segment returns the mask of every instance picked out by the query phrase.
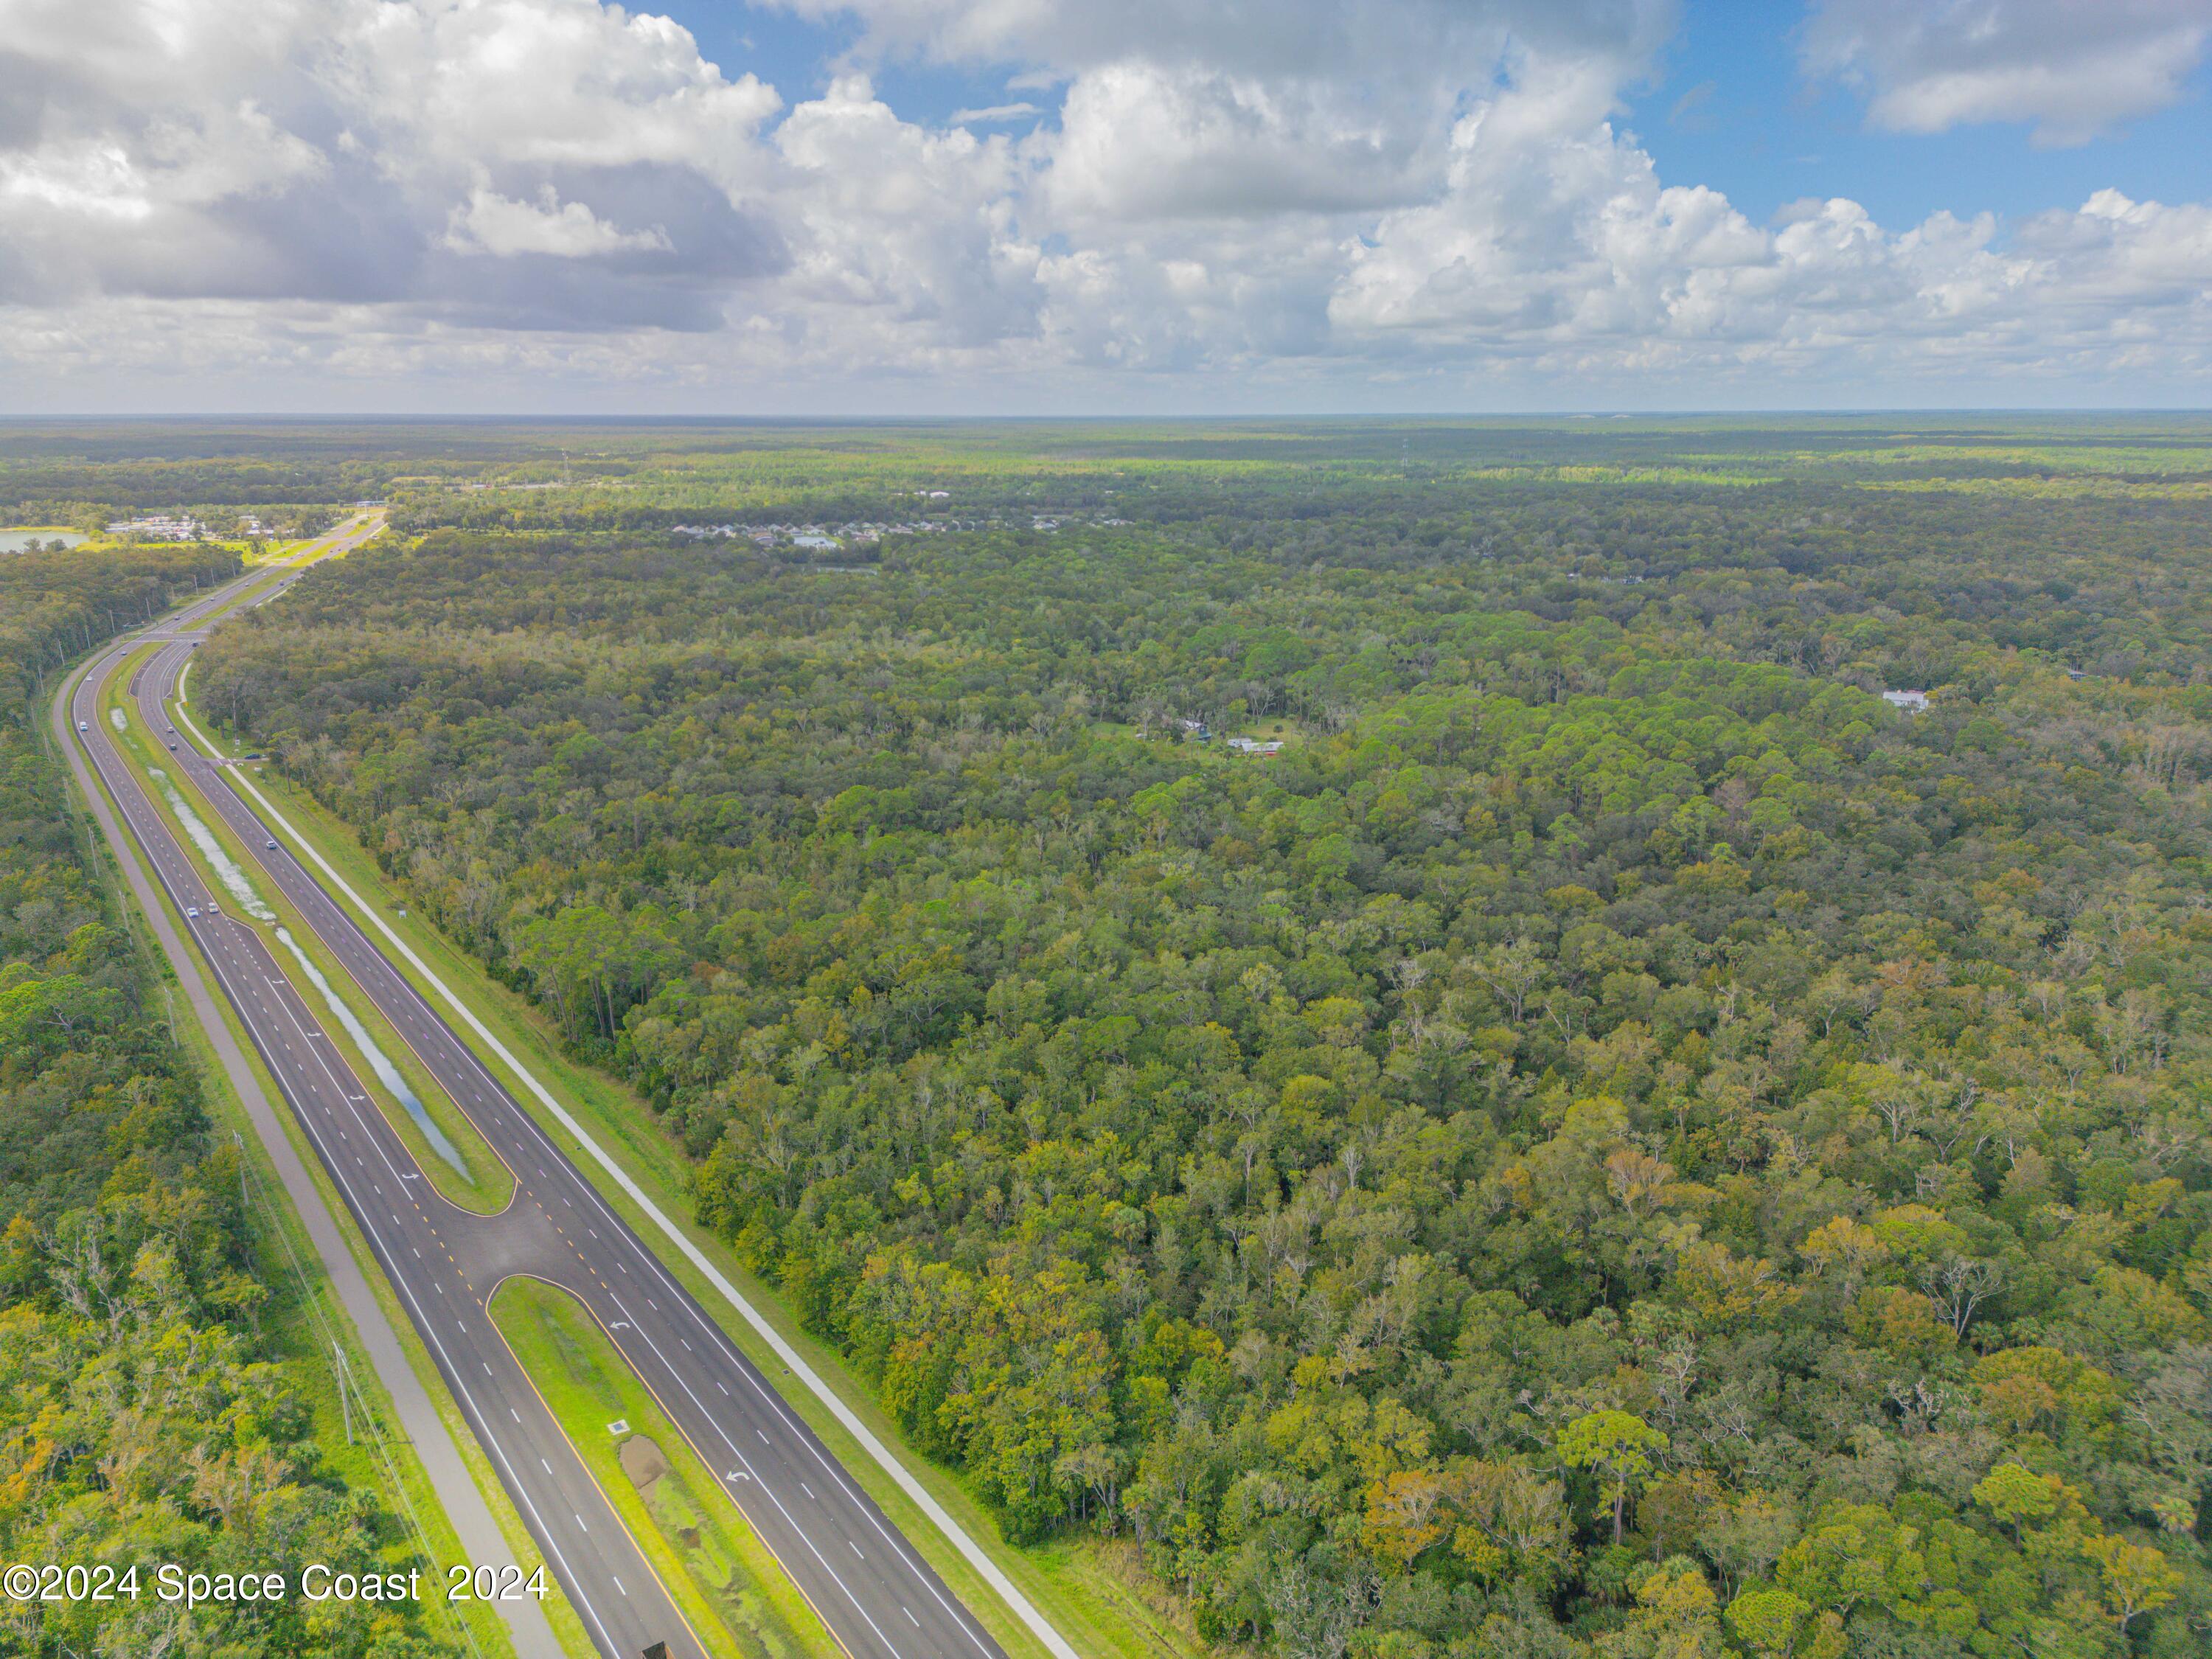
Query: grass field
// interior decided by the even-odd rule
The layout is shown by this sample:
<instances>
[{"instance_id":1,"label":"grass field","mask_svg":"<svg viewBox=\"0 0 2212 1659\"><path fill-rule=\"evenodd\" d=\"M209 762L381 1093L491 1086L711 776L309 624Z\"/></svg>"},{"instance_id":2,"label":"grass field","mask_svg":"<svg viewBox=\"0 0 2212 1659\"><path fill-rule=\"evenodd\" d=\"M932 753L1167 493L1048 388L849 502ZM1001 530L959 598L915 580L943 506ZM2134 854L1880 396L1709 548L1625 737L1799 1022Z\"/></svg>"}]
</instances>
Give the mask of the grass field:
<instances>
[{"instance_id":1,"label":"grass field","mask_svg":"<svg viewBox=\"0 0 2212 1659\"><path fill-rule=\"evenodd\" d=\"M536 1279L506 1280L491 1298L490 1316L685 1618L712 1653L731 1659L832 1659L842 1651L781 1567L583 1306L560 1289Z\"/></svg>"}]
</instances>

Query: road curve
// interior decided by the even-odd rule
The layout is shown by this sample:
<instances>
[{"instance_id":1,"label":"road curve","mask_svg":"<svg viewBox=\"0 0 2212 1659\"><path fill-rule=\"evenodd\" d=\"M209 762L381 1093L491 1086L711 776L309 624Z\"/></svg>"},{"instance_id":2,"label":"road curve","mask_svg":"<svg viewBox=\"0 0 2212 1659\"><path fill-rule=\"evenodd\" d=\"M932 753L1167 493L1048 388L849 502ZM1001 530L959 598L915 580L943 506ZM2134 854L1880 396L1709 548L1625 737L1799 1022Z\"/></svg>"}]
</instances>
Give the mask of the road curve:
<instances>
[{"instance_id":1,"label":"road curve","mask_svg":"<svg viewBox=\"0 0 2212 1659\"><path fill-rule=\"evenodd\" d=\"M705 1656L483 1311L504 1278L533 1276L571 1291L588 1309L853 1659L1005 1659L1000 1648L758 1371L362 930L229 787L224 767L177 737L177 768L248 848L261 876L286 897L517 1177L514 1201L494 1218L463 1212L436 1194L276 962L259 925L216 910L216 896L127 771L97 713L97 690L88 676L72 699L79 734L179 908L200 908L193 934L349 1205L525 1518L606 1659L633 1659L659 1641L673 1659ZM139 635L167 641L137 678L138 708L149 729L168 742L164 702L200 633L173 623Z\"/></svg>"},{"instance_id":2,"label":"road curve","mask_svg":"<svg viewBox=\"0 0 2212 1659\"><path fill-rule=\"evenodd\" d=\"M208 979L192 963L154 890L153 878L115 817L93 775L85 750L75 742L67 703L78 676L114 659L111 652L68 677L50 712L55 733L99 827L112 843L125 880L137 897L161 949L176 966L179 988L207 1035L278 1178L293 1194L295 1206L338 1301L353 1321L369 1362L386 1389L402 1433L413 1442L416 1457L447 1514L465 1560L503 1560L509 1549L441 1415L410 1363L360 1265L274 1114L268 1098L212 1000ZM562 1650L538 1603L506 1601L498 1606L519 1659L561 1659ZM198 599L183 615L187 619L210 614L234 603L269 574L256 569ZM354 546L382 526L356 518L316 544L316 555Z\"/></svg>"}]
</instances>

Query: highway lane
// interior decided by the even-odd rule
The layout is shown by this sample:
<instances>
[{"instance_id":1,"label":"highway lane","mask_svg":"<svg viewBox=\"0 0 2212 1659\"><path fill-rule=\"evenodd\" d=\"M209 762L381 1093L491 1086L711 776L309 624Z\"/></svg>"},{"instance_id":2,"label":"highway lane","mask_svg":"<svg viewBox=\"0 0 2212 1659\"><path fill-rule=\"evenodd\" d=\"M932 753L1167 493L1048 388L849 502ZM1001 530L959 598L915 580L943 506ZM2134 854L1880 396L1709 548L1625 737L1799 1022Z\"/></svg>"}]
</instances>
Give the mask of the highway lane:
<instances>
[{"instance_id":1,"label":"highway lane","mask_svg":"<svg viewBox=\"0 0 2212 1659\"><path fill-rule=\"evenodd\" d=\"M704 1659L702 1650L483 1310L490 1284L460 1266L470 1217L438 1200L316 1014L281 969L259 927L239 917L233 902L182 849L122 762L98 708L97 686L132 646L126 641L78 684L70 708L104 783L332 1179L440 1370L597 1645L611 1659L633 1659L654 1641L667 1641L672 1659ZM528 1215L514 1216L506 1243L526 1257L556 1255L559 1239L547 1229L530 1249ZM154 631L174 637L176 625Z\"/></svg>"},{"instance_id":2,"label":"highway lane","mask_svg":"<svg viewBox=\"0 0 2212 1659\"><path fill-rule=\"evenodd\" d=\"M345 1103L375 1121L353 1132L379 1135L378 1155L404 1184L409 1207L386 1214L425 1219L477 1306L508 1273L532 1273L578 1294L854 1659L1000 1659L999 1648L785 1402L485 1066L295 859L229 786L223 767L179 737L178 765L252 853L259 875L282 891L518 1177L517 1199L500 1218L474 1218L446 1204L413 1168L403 1144L364 1103ZM173 637L138 678L138 707L150 730L168 741L164 705L192 642ZM574 1496L563 1481L558 1501L536 1505L553 1537L549 1559L568 1554L560 1516L574 1513L578 1562L596 1559L586 1511L562 1508ZM463 1366L462 1387L485 1389L500 1376L496 1359L474 1355L489 1378ZM610 1561L601 1579L585 1572L584 1595L596 1602L618 1575ZM529 1414L502 1392L509 1431L528 1425ZM626 1573L613 1599L635 1605L637 1588ZM641 1650L623 1635L609 1655ZM352 1142L332 1143L341 1170Z\"/></svg>"},{"instance_id":3,"label":"highway lane","mask_svg":"<svg viewBox=\"0 0 2212 1659\"><path fill-rule=\"evenodd\" d=\"M176 966L177 987L192 1016L203 1023L216 1057L278 1180L293 1193L297 1218L327 1277L327 1289L355 1324L368 1365L387 1390L396 1429L412 1443L421 1472L444 1509L460 1553L439 1555L441 1566L454 1560L502 1560L513 1554L439 1407L403 1351L393 1322L369 1283L375 1267L360 1262L337 1229L330 1205L309 1177L292 1140L277 1121L273 1093L249 1067L238 1037L219 1012L216 983L184 945L182 911L174 919L157 894L155 878L94 778L88 753L78 744L67 704L81 676L97 665L88 662L67 677L47 714L100 832L108 839L124 881L145 912L147 924L162 953ZM562 1652L539 1602L531 1600L501 1601L496 1606L519 1659L558 1659ZM383 528L380 519L361 514L309 544L297 558L300 563L356 545ZM187 616L201 616L243 599L267 574L251 571L195 601Z\"/></svg>"}]
</instances>

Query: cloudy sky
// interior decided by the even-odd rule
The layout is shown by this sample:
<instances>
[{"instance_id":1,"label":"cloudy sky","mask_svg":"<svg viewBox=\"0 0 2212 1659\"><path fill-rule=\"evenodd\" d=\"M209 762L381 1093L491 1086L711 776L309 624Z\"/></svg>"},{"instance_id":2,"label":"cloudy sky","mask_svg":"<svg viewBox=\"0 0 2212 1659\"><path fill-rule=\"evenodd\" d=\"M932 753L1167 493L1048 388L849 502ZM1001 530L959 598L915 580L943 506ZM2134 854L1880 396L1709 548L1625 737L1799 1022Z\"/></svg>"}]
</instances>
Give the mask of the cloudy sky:
<instances>
[{"instance_id":1,"label":"cloudy sky","mask_svg":"<svg viewBox=\"0 0 2212 1659\"><path fill-rule=\"evenodd\" d=\"M871 414L2191 404L2212 399L2212 0L683 0L636 10L590 0L0 0L0 413L197 410Z\"/></svg>"}]
</instances>

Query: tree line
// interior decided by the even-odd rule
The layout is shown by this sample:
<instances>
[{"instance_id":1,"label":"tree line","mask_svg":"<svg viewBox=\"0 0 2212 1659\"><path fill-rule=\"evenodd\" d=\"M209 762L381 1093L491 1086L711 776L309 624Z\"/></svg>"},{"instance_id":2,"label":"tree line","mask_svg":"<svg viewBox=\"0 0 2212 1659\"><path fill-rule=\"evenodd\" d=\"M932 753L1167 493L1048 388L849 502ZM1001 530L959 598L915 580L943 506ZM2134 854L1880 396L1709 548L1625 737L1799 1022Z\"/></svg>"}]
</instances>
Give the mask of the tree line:
<instances>
[{"instance_id":1,"label":"tree line","mask_svg":"<svg viewBox=\"0 0 2212 1659\"><path fill-rule=\"evenodd\" d=\"M375 1659L426 1659L448 1651L408 1608L253 1603L184 1609L155 1598L152 1574L161 1562L199 1572L298 1571L313 1560L353 1563L407 1549L377 1492L352 1487L325 1462L306 1370L273 1340L284 1291L262 1284L236 1148L213 1134L198 1075L171 1036L141 957L112 909L66 799L61 768L38 741L42 669L239 568L235 556L193 547L0 559L0 1559L142 1571L137 1600L0 1599L0 1649L33 1655L217 1653L246 1658L310 1652Z\"/></svg>"},{"instance_id":2,"label":"tree line","mask_svg":"<svg viewBox=\"0 0 2212 1659\"><path fill-rule=\"evenodd\" d=\"M1016 1540L1095 1534L1131 1543L1208 1640L1308 1656L2189 1654L2212 1613L2203 1510L2212 1479L2212 1147L2208 1139L2207 509L2185 491L2108 501L1808 483L1745 489L1555 485L1455 476L1251 477L1242 463L1127 524L943 536L845 574L647 536L430 533L322 569L204 648L200 694L346 818L422 908L641 1094L696 1162L697 1211L861 1370L916 1445L965 1473ZM1281 733L1273 760L1224 751L1242 732ZM1916 718L1877 695L1904 685L1935 694Z\"/></svg>"}]
</instances>

